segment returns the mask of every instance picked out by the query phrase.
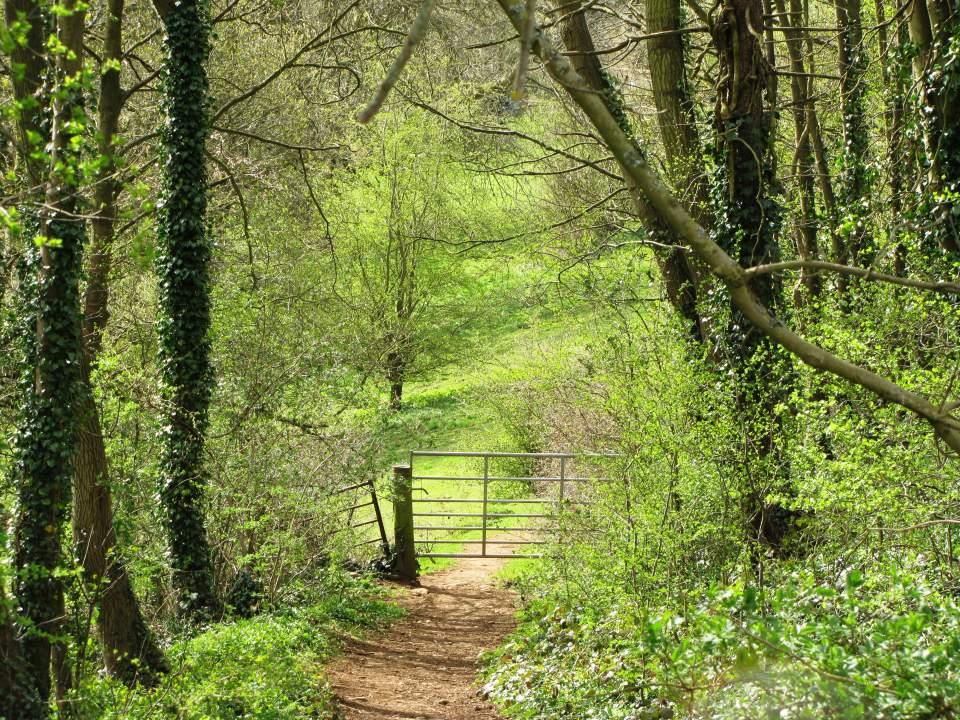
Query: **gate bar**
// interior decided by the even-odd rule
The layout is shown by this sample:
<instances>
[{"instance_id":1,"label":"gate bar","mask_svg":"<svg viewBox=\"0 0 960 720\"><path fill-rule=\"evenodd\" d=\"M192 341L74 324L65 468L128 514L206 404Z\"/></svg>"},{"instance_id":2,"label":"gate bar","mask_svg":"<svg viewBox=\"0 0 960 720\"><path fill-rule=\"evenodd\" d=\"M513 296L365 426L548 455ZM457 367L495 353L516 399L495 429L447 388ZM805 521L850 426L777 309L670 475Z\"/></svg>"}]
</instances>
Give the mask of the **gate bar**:
<instances>
[{"instance_id":1,"label":"gate bar","mask_svg":"<svg viewBox=\"0 0 960 720\"><path fill-rule=\"evenodd\" d=\"M390 556L390 544L387 535L379 502L376 491L376 487L372 478L368 478L372 501L376 520L380 534L382 551L385 558Z\"/></svg>"},{"instance_id":2,"label":"gate bar","mask_svg":"<svg viewBox=\"0 0 960 720\"><path fill-rule=\"evenodd\" d=\"M366 480L361 482L335 489L330 493L333 495L341 494L346 492L364 487L368 485L370 481Z\"/></svg>"},{"instance_id":3,"label":"gate bar","mask_svg":"<svg viewBox=\"0 0 960 720\"><path fill-rule=\"evenodd\" d=\"M416 541L416 544L429 545L443 544L450 545L470 545L483 544L483 540L434 540L429 540ZM515 541L499 540L490 542L494 544L521 545L541 545L546 544L545 541L539 541L519 540Z\"/></svg>"},{"instance_id":4,"label":"gate bar","mask_svg":"<svg viewBox=\"0 0 960 720\"><path fill-rule=\"evenodd\" d=\"M374 503L372 500L367 502L356 504L346 509L344 512L351 512L355 510L374 505Z\"/></svg>"},{"instance_id":5,"label":"gate bar","mask_svg":"<svg viewBox=\"0 0 960 720\"><path fill-rule=\"evenodd\" d=\"M416 526L415 529L425 531L479 531L483 529L482 526ZM508 531L519 531L542 532L556 528L538 527L508 527L488 526L489 532Z\"/></svg>"},{"instance_id":6,"label":"gate bar","mask_svg":"<svg viewBox=\"0 0 960 720\"><path fill-rule=\"evenodd\" d=\"M455 451L421 450L411 451L411 456L418 457L488 457L515 458L546 458L575 457L575 455L568 453L521 453L499 452Z\"/></svg>"},{"instance_id":7,"label":"gate bar","mask_svg":"<svg viewBox=\"0 0 960 720\"><path fill-rule=\"evenodd\" d=\"M426 512L424 513L412 513L413 517L462 517L467 518L471 517L506 518L534 518L547 519L555 516L546 514L523 514L501 513L458 513Z\"/></svg>"},{"instance_id":8,"label":"gate bar","mask_svg":"<svg viewBox=\"0 0 960 720\"><path fill-rule=\"evenodd\" d=\"M562 502L564 498L565 476L566 462L567 458L560 458L560 473L559 496L559 501Z\"/></svg>"},{"instance_id":9,"label":"gate bar","mask_svg":"<svg viewBox=\"0 0 960 720\"><path fill-rule=\"evenodd\" d=\"M483 484L483 499L482 522L482 552L485 557L486 554L487 531L488 509L489 466L489 456L484 457Z\"/></svg>"},{"instance_id":10,"label":"gate bar","mask_svg":"<svg viewBox=\"0 0 960 720\"><path fill-rule=\"evenodd\" d=\"M414 457L486 457L509 458L532 458L555 459L563 458L574 459L578 457L591 458L616 458L621 456L615 453L573 453L551 452L529 453L493 452L459 451L413 450L410 454Z\"/></svg>"},{"instance_id":11,"label":"gate bar","mask_svg":"<svg viewBox=\"0 0 960 720\"><path fill-rule=\"evenodd\" d=\"M354 545L354 548L365 546L371 544L375 542L381 542L381 538L372 538L365 541L362 541Z\"/></svg>"},{"instance_id":12,"label":"gate bar","mask_svg":"<svg viewBox=\"0 0 960 720\"><path fill-rule=\"evenodd\" d=\"M526 482L557 482L563 480L566 482L586 482L590 478L582 477L570 477L562 478L558 476L537 477L531 476L522 477L520 476L491 476L487 478L490 482L499 481ZM450 476L416 475L411 479L418 480L445 481L480 481L484 479L482 476Z\"/></svg>"},{"instance_id":13,"label":"gate bar","mask_svg":"<svg viewBox=\"0 0 960 720\"><path fill-rule=\"evenodd\" d=\"M502 499L490 498L487 503L494 504L554 504L559 501L550 498L540 499ZM472 499L468 498L464 499L460 498L414 498L413 503L476 503L478 504L482 502L481 498Z\"/></svg>"},{"instance_id":14,"label":"gate bar","mask_svg":"<svg viewBox=\"0 0 960 720\"><path fill-rule=\"evenodd\" d=\"M482 558L491 559L538 559L544 556L541 554L495 554L489 553L485 555L481 554L457 553L421 553L417 557L428 558L457 558L478 559Z\"/></svg>"}]
</instances>

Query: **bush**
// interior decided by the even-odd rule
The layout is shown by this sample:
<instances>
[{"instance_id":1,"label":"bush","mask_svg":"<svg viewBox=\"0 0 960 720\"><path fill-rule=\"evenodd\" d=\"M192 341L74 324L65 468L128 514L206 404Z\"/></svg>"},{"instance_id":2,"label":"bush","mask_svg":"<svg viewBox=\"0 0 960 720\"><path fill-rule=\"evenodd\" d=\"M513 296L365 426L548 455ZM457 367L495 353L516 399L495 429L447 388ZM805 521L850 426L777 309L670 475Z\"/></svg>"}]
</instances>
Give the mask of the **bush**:
<instances>
[{"instance_id":1,"label":"bush","mask_svg":"<svg viewBox=\"0 0 960 720\"><path fill-rule=\"evenodd\" d=\"M71 704L72 717L111 720L165 720L169 718L196 720L292 720L334 717L333 696L323 676L323 665L337 648L336 638L345 632L378 626L400 615L399 609L378 599L373 584L334 582L321 602L284 613L279 612L214 626L197 636L175 644L168 652L172 671L154 691L132 690L109 678L91 679L78 689Z\"/></svg>"},{"instance_id":2,"label":"bush","mask_svg":"<svg viewBox=\"0 0 960 720\"><path fill-rule=\"evenodd\" d=\"M850 571L837 586L807 573L787 575L775 590L764 593L742 586L712 591L686 614L639 615L627 605L599 613L586 608L531 606L514 638L493 656L487 672L486 691L514 717L533 719L562 718L634 720L659 717L708 718L715 720L820 719L919 720L960 717L960 607L919 578L889 573L866 581L858 571Z\"/></svg>"}]
</instances>

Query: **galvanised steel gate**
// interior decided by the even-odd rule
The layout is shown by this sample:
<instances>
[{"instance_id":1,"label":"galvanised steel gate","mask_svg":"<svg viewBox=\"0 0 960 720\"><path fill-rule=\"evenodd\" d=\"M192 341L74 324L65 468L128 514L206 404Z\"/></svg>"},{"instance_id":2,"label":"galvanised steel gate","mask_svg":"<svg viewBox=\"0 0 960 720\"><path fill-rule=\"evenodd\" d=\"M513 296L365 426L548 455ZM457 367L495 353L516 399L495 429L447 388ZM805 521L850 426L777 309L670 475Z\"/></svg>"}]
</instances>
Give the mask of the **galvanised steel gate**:
<instances>
[{"instance_id":1,"label":"galvanised steel gate","mask_svg":"<svg viewBox=\"0 0 960 720\"><path fill-rule=\"evenodd\" d=\"M589 478L572 474L575 459L608 456L555 453L462 452L421 450L410 453L410 468L413 496L413 532L418 558L497 558L540 557L540 554L506 552L503 548L544 545L544 533L557 531L558 510L583 503L579 497L570 497L573 484L586 482ZM548 467L548 472L510 472L500 469L512 461L513 468Z\"/></svg>"}]
</instances>

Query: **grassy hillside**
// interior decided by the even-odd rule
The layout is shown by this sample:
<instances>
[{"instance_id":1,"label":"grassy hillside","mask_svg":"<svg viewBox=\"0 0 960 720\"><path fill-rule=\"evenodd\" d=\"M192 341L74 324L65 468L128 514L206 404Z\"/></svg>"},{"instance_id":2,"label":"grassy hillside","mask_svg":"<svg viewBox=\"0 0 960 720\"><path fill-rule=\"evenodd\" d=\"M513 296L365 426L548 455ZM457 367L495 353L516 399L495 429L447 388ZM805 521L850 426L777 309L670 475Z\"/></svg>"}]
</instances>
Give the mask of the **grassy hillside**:
<instances>
[{"instance_id":1,"label":"grassy hillside","mask_svg":"<svg viewBox=\"0 0 960 720\"><path fill-rule=\"evenodd\" d=\"M470 352L453 364L441 367L406 388L404 410L391 420L387 441L392 462L410 463L410 450L521 452L562 451L567 448L542 446L526 434L521 420L526 411L518 394L519 388L544 385L577 372L577 361L596 329L596 317L586 305L554 302L535 304L526 300L544 269L532 264L509 273L496 294L501 302L488 308L488 317ZM415 497L437 500L441 498L476 499L477 503L425 503L418 506L417 512L479 513L481 509L482 481L419 480L415 484ZM413 463L416 475L475 477L482 476L482 461L476 458L444 458L420 457ZM529 503L531 488L503 481L491 483L490 494L497 501L496 513L518 515L542 512L542 506ZM532 471L513 460L496 460L489 467L490 476L514 476ZM418 518L418 524L477 526L478 518ZM479 530L432 534L433 538L477 540L482 536ZM536 519L500 518L490 524L515 527L540 522ZM451 564L448 559L426 559L421 564L424 572L436 571ZM434 552L475 552L480 546L437 545ZM380 484L381 494L389 498L389 477ZM384 503L388 528L392 522L390 503ZM513 497L525 502L503 503ZM534 546L517 552L537 552ZM508 538L504 532L490 537Z\"/></svg>"}]
</instances>

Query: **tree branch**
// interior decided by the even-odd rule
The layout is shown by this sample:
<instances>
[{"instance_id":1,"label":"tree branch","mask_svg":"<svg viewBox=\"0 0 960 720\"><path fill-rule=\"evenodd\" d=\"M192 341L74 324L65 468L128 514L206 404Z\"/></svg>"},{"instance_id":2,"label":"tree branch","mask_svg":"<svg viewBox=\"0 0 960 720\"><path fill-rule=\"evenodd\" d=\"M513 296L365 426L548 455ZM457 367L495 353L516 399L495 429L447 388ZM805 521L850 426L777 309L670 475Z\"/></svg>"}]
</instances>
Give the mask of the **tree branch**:
<instances>
[{"instance_id":1,"label":"tree branch","mask_svg":"<svg viewBox=\"0 0 960 720\"><path fill-rule=\"evenodd\" d=\"M533 36L536 29L536 0L526 0L527 8L527 21L522 34L520 46L521 50L516 73L513 92L513 100L518 103L526 97L526 87Z\"/></svg>"},{"instance_id":2,"label":"tree branch","mask_svg":"<svg viewBox=\"0 0 960 720\"><path fill-rule=\"evenodd\" d=\"M533 136L517 131L506 128L481 126L460 121L444 113L440 110L426 103L407 97L406 99L414 105L443 119L461 129L482 134L486 134L502 136L512 136L530 142L547 151L588 166L606 177L622 182L624 178L604 168L595 161L587 160L564 149L555 147Z\"/></svg>"},{"instance_id":3,"label":"tree branch","mask_svg":"<svg viewBox=\"0 0 960 720\"><path fill-rule=\"evenodd\" d=\"M429 26L429 22L436 0L424 0L421 4L417 14L401 50L370 102L357 116L358 123L367 124L381 109L390 92L396 84L404 68L411 58L416 47L423 39Z\"/></svg>"},{"instance_id":4,"label":"tree branch","mask_svg":"<svg viewBox=\"0 0 960 720\"><path fill-rule=\"evenodd\" d=\"M905 287L949 294L960 294L960 284L951 282L937 281L926 281L878 273L868 268L862 268L822 261L811 261L795 260L761 265L746 269L745 273L750 277L774 273L779 271L808 269L813 270L824 270L841 274L855 276Z\"/></svg>"},{"instance_id":5,"label":"tree branch","mask_svg":"<svg viewBox=\"0 0 960 720\"><path fill-rule=\"evenodd\" d=\"M956 453L960 454L960 424L924 398L869 370L845 360L806 340L790 329L758 300L748 284L750 278L745 269L725 252L679 202L648 163L643 153L624 133L602 99L592 91L567 58L557 51L542 32L537 32L533 47L552 77L563 86L591 121L612 153L617 158L627 177L639 187L656 213L690 248L726 286L734 303L755 327L813 368L829 372L870 391L883 399L905 407L930 424L937 435ZM497 0L517 31L522 31L526 21L524 4L503 0Z\"/></svg>"},{"instance_id":6,"label":"tree branch","mask_svg":"<svg viewBox=\"0 0 960 720\"><path fill-rule=\"evenodd\" d=\"M312 146L295 144L276 139L263 136L250 132L233 128L229 128L213 124L211 130L218 132L242 137L262 143L267 144L294 151L322 152L332 150L339 149L342 145L320 146Z\"/></svg>"},{"instance_id":7,"label":"tree branch","mask_svg":"<svg viewBox=\"0 0 960 720\"><path fill-rule=\"evenodd\" d=\"M872 531L896 533L913 531L943 525L949 526L960 525L960 519L936 519L918 523L913 525L902 527L877 527L871 528Z\"/></svg>"},{"instance_id":8,"label":"tree branch","mask_svg":"<svg viewBox=\"0 0 960 720\"><path fill-rule=\"evenodd\" d=\"M359 4L361 0L352 0L328 25L302 46L291 57L258 83L252 86L242 93L227 101L211 115L211 121L216 121L232 108L254 96L274 81L290 68L295 66L300 58L306 53L315 48L320 41L326 36ZM331 42L336 38L330 37Z\"/></svg>"}]
</instances>

